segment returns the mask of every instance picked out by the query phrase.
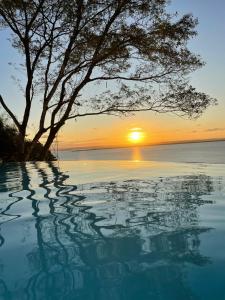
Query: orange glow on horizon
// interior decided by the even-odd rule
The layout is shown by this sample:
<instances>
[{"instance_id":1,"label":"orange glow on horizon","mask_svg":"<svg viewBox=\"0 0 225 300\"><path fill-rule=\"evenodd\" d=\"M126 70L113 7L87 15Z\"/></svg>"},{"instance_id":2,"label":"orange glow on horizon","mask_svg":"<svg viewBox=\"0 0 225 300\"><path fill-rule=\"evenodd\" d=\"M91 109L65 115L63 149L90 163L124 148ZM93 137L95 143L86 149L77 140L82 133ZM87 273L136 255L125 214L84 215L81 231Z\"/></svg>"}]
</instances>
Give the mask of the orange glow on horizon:
<instances>
[{"instance_id":1,"label":"orange glow on horizon","mask_svg":"<svg viewBox=\"0 0 225 300\"><path fill-rule=\"evenodd\" d=\"M142 118L136 118L134 122L126 118L125 120L117 119L113 122L103 117L96 120L94 119L87 120L84 118L77 123L73 124L69 123L61 130L58 137L59 149L70 149L79 148L83 149L102 148L127 147L147 145L167 144L168 143L204 140L209 139L224 139L225 133L225 126L218 120L217 124L215 121L207 124L200 120L196 124L196 121L178 119L168 116L152 116L152 120L149 120L144 114Z\"/></svg>"}]
</instances>

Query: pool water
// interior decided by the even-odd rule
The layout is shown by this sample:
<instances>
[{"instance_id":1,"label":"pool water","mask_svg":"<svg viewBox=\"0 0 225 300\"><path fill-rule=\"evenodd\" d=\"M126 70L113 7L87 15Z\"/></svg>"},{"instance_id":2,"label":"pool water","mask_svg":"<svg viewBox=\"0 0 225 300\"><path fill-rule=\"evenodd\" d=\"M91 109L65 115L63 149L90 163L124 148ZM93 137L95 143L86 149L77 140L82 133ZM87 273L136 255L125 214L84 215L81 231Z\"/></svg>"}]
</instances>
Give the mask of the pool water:
<instances>
[{"instance_id":1,"label":"pool water","mask_svg":"<svg viewBox=\"0 0 225 300\"><path fill-rule=\"evenodd\" d=\"M12 163L0 165L0 300L82 299L89 300L140 300L144 299L163 300L191 300L225 300L225 164L197 164L120 161L68 161L57 163L28 163L24 164Z\"/></svg>"}]
</instances>

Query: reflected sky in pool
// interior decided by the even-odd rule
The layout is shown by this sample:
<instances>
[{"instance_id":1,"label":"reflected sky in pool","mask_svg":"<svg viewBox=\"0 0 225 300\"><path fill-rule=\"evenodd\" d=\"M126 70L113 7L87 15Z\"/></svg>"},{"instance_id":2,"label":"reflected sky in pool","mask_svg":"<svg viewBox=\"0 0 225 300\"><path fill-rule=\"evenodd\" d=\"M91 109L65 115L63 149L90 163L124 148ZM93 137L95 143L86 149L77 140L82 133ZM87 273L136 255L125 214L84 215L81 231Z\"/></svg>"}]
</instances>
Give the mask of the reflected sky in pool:
<instances>
[{"instance_id":1,"label":"reflected sky in pool","mask_svg":"<svg viewBox=\"0 0 225 300\"><path fill-rule=\"evenodd\" d=\"M57 163L29 163L23 164L11 163L0 166L0 299L7 300L71 299L104 300L131 300L135 299L172 300L185 300L193 299L216 300L225 299L225 165L187 164L120 161L89 161L63 162Z\"/></svg>"}]
</instances>

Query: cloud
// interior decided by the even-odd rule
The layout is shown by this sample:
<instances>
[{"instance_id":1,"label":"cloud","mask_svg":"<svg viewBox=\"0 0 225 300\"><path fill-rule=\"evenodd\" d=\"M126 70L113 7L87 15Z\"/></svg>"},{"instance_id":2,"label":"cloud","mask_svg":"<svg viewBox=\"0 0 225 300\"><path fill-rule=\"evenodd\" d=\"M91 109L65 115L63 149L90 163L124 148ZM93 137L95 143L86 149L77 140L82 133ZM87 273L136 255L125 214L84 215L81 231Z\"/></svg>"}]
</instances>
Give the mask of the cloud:
<instances>
[{"instance_id":1,"label":"cloud","mask_svg":"<svg viewBox=\"0 0 225 300\"><path fill-rule=\"evenodd\" d=\"M208 128L210 129L206 129L205 132L211 132L224 131L225 129L225 128Z\"/></svg>"},{"instance_id":2,"label":"cloud","mask_svg":"<svg viewBox=\"0 0 225 300\"><path fill-rule=\"evenodd\" d=\"M102 141L106 139L104 138L93 138L91 139L87 139L79 140L78 143L84 143L89 142ZM77 142L75 141L74 141L72 142Z\"/></svg>"},{"instance_id":3,"label":"cloud","mask_svg":"<svg viewBox=\"0 0 225 300\"><path fill-rule=\"evenodd\" d=\"M48 137L48 135L44 135L40 138L43 139L47 139ZM57 135L57 138L62 137L62 135Z\"/></svg>"},{"instance_id":4,"label":"cloud","mask_svg":"<svg viewBox=\"0 0 225 300\"><path fill-rule=\"evenodd\" d=\"M78 140L79 141L73 140L60 140L61 143L69 144L75 146L81 146L96 143L94 142L98 142L105 141L105 138L92 138L94 139L90 139Z\"/></svg>"}]
</instances>

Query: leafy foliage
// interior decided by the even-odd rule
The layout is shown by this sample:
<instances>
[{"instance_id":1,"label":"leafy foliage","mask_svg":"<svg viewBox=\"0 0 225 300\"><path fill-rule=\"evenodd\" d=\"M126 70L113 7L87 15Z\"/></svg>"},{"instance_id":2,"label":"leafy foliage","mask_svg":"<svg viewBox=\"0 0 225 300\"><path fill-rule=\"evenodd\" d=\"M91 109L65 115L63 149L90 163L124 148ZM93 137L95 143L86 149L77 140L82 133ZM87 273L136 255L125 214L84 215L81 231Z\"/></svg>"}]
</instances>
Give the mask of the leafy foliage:
<instances>
[{"instance_id":1,"label":"leafy foliage","mask_svg":"<svg viewBox=\"0 0 225 300\"><path fill-rule=\"evenodd\" d=\"M201 58L190 51L187 46L187 41L197 34L196 30L197 20L191 15L178 16L167 12L167 0L35 0L30 1L20 0L1 0L0 5L0 21L2 26L10 29L12 33L12 45L21 52L24 58L24 68L27 79L24 91L26 103L22 120L18 120L14 113L9 109L1 96L0 103L11 117L21 134L25 137L33 102L41 99L42 109L39 121L39 127L33 139L33 145L40 139L42 135L48 133L48 137L44 149L49 148L57 133L68 119L89 115L106 114L125 114L133 112L150 110L160 112L172 112L190 117L197 117L216 100L203 93L199 92L188 83L187 75L203 65ZM84 95L85 88L89 86L95 88L94 83L113 82L113 87L109 93L98 94L94 97L87 99ZM50 118L46 117L50 112Z\"/></svg>"},{"instance_id":2,"label":"leafy foliage","mask_svg":"<svg viewBox=\"0 0 225 300\"><path fill-rule=\"evenodd\" d=\"M20 147L21 142L21 138L15 126L10 125L6 119L2 117L0 117L0 160L7 161L19 161L21 160L20 153L18 150ZM35 146L34 150L32 153L31 160L35 160L34 161L39 159L39 155L43 147L39 142ZM46 157L46 160L55 160L55 158L49 150ZM26 140L25 147L29 148L31 143L30 141Z\"/></svg>"}]
</instances>

